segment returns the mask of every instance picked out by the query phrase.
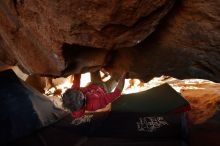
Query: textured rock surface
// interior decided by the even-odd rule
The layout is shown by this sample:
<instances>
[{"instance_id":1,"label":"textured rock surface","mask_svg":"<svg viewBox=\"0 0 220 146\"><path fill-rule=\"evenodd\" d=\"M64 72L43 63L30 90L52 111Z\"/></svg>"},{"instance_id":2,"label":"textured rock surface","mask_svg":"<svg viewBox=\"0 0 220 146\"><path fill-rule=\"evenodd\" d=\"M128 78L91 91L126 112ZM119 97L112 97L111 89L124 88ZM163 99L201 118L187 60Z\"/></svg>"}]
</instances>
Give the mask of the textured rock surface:
<instances>
[{"instance_id":1,"label":"textured rock surface","mask_svg":"<svg viewBox=\"0 0 220 146\"><path fill-rule=\"evenodd\" d=\"M22 19L18 16L18 12L16 12L14 3L12 3L16 1L6 0L8 1L0 1L0 32L1 40L0 38L1 56L1 61L7 63L11 65L17 64L24 70L29 73L48 74L50 71L52 75L53 74L58 75L63 68L63 64L58 55L54 53L51 47L48 47L42 44L43 42L39 40L37 35L33 31L35 30L30 30L29 28L25 27L21 20ZM23 1L18 1L21 2Z\"/></svg>"},{"instance_id":2,"label":"textured rock surface","mask_svg":"<svg viewBox=\"0 0 220 146\"><path fill-rule=\"evenodd\" d=\"M130 69L131 72L136 73L140 77L146 80L150 79L155 76L166 75L173 76L179 78L202 78L209 79L213 81L220 82L220 12L220 1L214 1L216 0L208 1L192 0L190 1L186 0L176 4L175 7L170 13L164 20L155 32L142 43L132 50L132 48L129 50L136 51L136 55L133 55L133 61L134 63ZM129 52L125 50L124 52Z\"/></svg>"},{"instance_id":3,"label":"textured rock surface","mask_svg":"<svg viewBox=\"0 0 220 146\"><path fill-rule=\"evenodd\" d=\"M178 1L172 0L127 0L123 1L117 0L106 1L102 0L70 0L66 1L56 0L31 0L27 1L21 0L6 0L0 2L0 64L18 65L26 72L30 74L51 75L57 76L80 72L95 70L106 64L115 72L126 69L130 70L130 75L147 80L155 76L159 76L163 74L181 78L204 78L219 82L220 78L220 13L219 9L220 5L220 1L212 0L208 1L194 0L182 0ZM79 47L78 45L83 46L88 47Z\"/></svg>"},{"instance_id":4,"label":"textured rock surface","mask_svg":"<svg viewBox=\"0 0 220 146\"><path fill-rule=\"evenodd\" d=\"M124 1L116 0L109 1L99 0L94 1L88 0L83 1L79 0L69 1L37 0L24 1L22 0L8 0L0 2L0 12L1 20L0 24L1 30L1 46L5 50L0 54L6 54L0 58L9 58L4 60L10 60L5 63L15 64L18 60L18 65L25 69L29 73L46 74L59 75L61 71L66 67L61 52L62 43L76 44L100 48L110 49L116 47L133 46L141 41L153 32L160 19L171 9L174 2L174 0L152 0L148 1L134 0L128 0Z\"/></svg>"}]
</instances>

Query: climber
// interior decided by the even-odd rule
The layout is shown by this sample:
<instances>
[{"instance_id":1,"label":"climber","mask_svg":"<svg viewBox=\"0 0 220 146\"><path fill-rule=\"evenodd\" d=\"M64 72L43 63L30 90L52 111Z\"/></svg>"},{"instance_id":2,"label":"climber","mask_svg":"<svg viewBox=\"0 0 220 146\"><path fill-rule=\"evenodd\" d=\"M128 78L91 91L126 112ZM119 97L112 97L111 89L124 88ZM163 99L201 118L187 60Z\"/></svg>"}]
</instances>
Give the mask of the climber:
<instances>
[{"instance_id":1,"label":"climber","mask_svg":"<svg viewBox=\"0 0 220 146\"><path fill-rule=\"evenodd\" d=\"M95 111L102 108L106 107L107 105L115 100L121 95L124 85L125 73L123 73L119 80L117 85L113 92L110 92L112 88L112 84L114 79L110 79L105 85L103 81L102 81L98 70L97 72L91 73L91 82L88 86L84 87L80 87L80 81L81 75L79 74L75 74L72 88L68 89L62 96L63 106L72 112L72 117L74 118L78 118L83 116L86 110L87 111ZM111 82L111 84L107 84L110 82Z\"/></svg>"}]
</instances>

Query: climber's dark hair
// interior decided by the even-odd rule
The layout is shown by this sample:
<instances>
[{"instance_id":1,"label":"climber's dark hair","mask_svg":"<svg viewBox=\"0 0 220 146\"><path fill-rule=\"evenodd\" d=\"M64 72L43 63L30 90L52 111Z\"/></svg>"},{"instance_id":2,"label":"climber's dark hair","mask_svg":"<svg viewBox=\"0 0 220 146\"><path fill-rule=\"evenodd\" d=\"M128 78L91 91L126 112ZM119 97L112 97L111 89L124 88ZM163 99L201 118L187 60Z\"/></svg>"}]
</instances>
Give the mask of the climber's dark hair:
<instances>
[{"instance_id":1,"label":"climber's dark hair","mask_svg":"<svg viewBox=\"0 0 220 146\"><path fill-rule=\"evenodd\" d=\"M74 111L79 110L85 103L85 99L83 93L81 91L72 89L67 89L69 90L66 90L62 97L63 105L64 107L73 112Z\"/></svg>"}]
</instances>

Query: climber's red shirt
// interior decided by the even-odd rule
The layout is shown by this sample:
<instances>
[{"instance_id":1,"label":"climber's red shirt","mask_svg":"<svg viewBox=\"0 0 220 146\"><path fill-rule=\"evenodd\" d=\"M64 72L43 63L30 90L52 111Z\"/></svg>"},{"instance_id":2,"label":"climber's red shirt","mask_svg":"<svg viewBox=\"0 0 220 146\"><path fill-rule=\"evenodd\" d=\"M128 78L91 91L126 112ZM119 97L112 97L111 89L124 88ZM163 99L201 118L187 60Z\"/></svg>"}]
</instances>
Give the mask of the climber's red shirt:
<instances>
[{"instance_id":1,"label":"climber's red shirt","mask_svg":"<svg viewBox=\"0 0 220 146\"><path fill-rule=\"evenodd\" d=\"M90 84L89 86L85 87L79 87L79 83L81 82L77 81L81 79L79 78L81 77L77 76L74 79L74 83L72 88L76 88L83 92L84 95L86 99L85 104L82 108L77 111L72 112L72 116L75 118L77 118L83 116L85 112L85 110L90 111L94 111L105 107L110 103L117 99L121 94L122 91L118 88L116 87L114 91L115 92L110 93L106 93L105 89L96 84Z\"/></svg>"}]
</instances>

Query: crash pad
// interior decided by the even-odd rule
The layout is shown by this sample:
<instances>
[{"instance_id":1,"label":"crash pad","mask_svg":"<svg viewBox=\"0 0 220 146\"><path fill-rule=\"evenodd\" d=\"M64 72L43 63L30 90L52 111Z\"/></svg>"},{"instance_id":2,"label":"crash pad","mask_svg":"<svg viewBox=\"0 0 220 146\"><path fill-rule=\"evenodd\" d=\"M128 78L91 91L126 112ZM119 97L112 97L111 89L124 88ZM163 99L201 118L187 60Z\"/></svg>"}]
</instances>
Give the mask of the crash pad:
<instances>
[{"instance_id":1,"label":"crash pad","mask_svg":"<svg viewBox=\"0 0 220 146\"><path fill-rule=\"evenodd\" d=\"M11 70L7 70L0 73L0 145L2 146L6 144L7 142L21 137L26 136L36 130L51 124L57 121L66 115L66 112L61 109L57 108L51 101L36 90L35 90L28 85L22 80L17 77L15 73Z\"/></svg>"},{"instance_id":2,"label":"crash pad","mask_svg":"<svg viewBox=\"0 0 220 146\"><path fill-rule=\"evenodd\" d=\"M128 112L143 113L151 115L152 113L153 115L160 114L166 114L166 113L178 111L179 112L183 112L190 109L190 105L188 101L182 97L179 93L174 90L169 84L166 83L161 85L142 92L122 95L121 97L112 103L112 108L110 109L114 112ZM180 110L183 109L182 111Z\"/></svg>"},{"instance_id":3,"label":"crash pad","mask_svg":"<svg viewBox=\"0 0 220 146\"><path fill-rule=\"evenodd\" d=\"M72 119L70 115L66 117L58 122L38 131L27 137L13 142L9 146L15 146L19 145L26 146L36 146L40 145L55 146L65 145L78 146L143 146L147 145L156 146L185 146L188 144L187 135L187 129L185 115L184 113L180 113L173 115L160 116L160 117L155 116L154 118L143 115L135 115L131 116L127 115L121 116L114 113L108 112L98 112L100 113L88 114L82 119L77 121ZM150 120L154 119L154 122Z\"/></svg>"}]
</instances>

